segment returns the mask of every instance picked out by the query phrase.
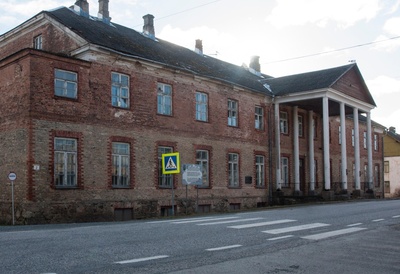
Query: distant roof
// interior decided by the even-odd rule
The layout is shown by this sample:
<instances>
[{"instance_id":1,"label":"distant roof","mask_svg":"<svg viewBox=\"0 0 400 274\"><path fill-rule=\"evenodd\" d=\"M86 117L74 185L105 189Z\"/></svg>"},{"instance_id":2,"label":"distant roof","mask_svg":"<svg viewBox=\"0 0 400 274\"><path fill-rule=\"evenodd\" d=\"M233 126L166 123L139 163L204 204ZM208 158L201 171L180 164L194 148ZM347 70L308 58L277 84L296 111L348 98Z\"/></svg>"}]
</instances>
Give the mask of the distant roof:
<instances>
[{"instance_id":1,"label":"distant roof","mask_svg":"<svg viewBox=\"0 0 400 274\"><path fill-rule=\"evenodd\" d=\"M176 69L185 70L198 75L220 80L255 91L270 94L260 81L269 76L264 74L257 75L240 66L234 65L206 55L201 55L193 51L158 38L154 39L149 38L134 30L115 23L106 24L96 18L80 16L69 8L63 7L50 11L43 11L47 14L67 27L90 43L110 49L130 56L165 65Z\"/></svg>"},{"instance_id":2,"label":"distant roof","mask_svg":"<svg viewBox=\"0 0 400 274\"><path fill-rule=\"evenodd\" d=\"M387 133L387 135L391 137L397 141L398 142L400 142L400 135L395 132L388 130Z\"/></svg>"}]
</instances>

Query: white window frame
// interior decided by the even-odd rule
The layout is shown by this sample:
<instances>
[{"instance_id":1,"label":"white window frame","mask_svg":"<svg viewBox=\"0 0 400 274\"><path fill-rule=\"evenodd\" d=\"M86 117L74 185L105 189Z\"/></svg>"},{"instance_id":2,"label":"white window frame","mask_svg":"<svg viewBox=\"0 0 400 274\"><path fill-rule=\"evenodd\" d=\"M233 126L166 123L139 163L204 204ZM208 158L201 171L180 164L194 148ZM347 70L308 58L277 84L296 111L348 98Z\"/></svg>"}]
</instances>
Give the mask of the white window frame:
<instances>
[{"instance_id":1,"label":"white window frame","mask_svg":"<svg viewBox=\"0 0 400 274\"><path fill-rule=\"evenodd\" d=\"M354 148L355 144L355 131L353 127L352 132L352 145Z\"/></svg>"},{"instance_id":2,"label":"white window frame","mask_svg":"<svg viewBox=\"0 0 400 274\"><path fill-rule=\"evenodd\" d=\"M158 184L159 188L171 188L173 185L173 175L171 174L163 174L162 169L162 154L173 153L173 147L163 146L158 146Z\"/></svg>"},{"instance_id":3,"label":"white window frame","mask_svg":"<svg viewBox=\"0 0 400 274\"><path fill-rule=\"evenodd\" d=\"M78 82L78 78L77 73L60 69L55 69L54 72L54 94L57 96L75 99L77 98Z\"/></svg>"},{"instance_id":4,"label":"white window frame","mask_svg":"<svg viewBox=\"0 0 400 274\"><path fill-rule=\"evenodd\" d=\"M255 106L255 129L262 130L264 129L264 109L260 106Z\"/></svg>"},{"instance_id":5,"label":"white window frame","mask_svg":"<svg viewBox=\"0 0 400 274\"><path fill-rule=\"evenodd\" d=\"M171 116L172 116L172 86L167 84L162 83L158 83L157 90L157 113L162 115Z\"/></svg>"},{"instance_id":6,"label":"white window frame","mask_svg":"<svg viewBox=\"0 0 400 274\"><path fill-rule=\"evenodd\" d=\"M287 157L281 157L281 186L284 187L289 187L289 158Z\"/></svg>"},{"instance_id":7,"label":"white window frame","mask_svg":"<svg viewBox=\"0 0 400 274\"><path fill-rule=\"evenodd\" d=\"M229 186L232 187L239 187L239 154L235 153L229 153L228 156L228 164L229 182Z\"/></svg>"},{"instance_id":8,"label":"white window frame","mask_svg":"<svg viewBox=\"0 0 400 274\"><path fill-rule=\"evenodd\" d=\"M76 187L77 185L77 139L56 137L54 140L54 182L56 187Z\"/></svg>"},{"instance_id":9,"label":"white window frame","mask_svg":"<svg viewBox=\"0 0 400 274\"><path fill-rule=\"evenodd\" d=\"M41 50L42 50L42 44L43 46L42 40L43 42L42 37L42 35L37 35L39 36L34 37L33 45L34 49Z\"/></svg>"},{"instance_id":10,"label":"white window frame","mask_svg":"<svg viewBox=\"0 0 400 274\"><path fill-rule=\"evenodd\" d=\"M365 150L367 147L367 133L365 130L363 133L363 146Z\"/></svg>"},{"instance_id":11,"label":"white window frame","mask_svg":"<svg viewBox=\"0 0 400 274\"><path fill-rule=\"evenodd\" d=\"M377 151L378 151L378 146L379 148L378 141L378 135L376 134L374 134L374 150Z\"/></svg>"},{"instance_id":12,"label":"white window frame","mask_svg":"<svg viewBox=\"0 0 400 274\"><path fill-rule=\"evenodd\" d=\"M262 155L256 155L255 159L256 163L256 186L261 187L265 186L265 157Z\"/></svg>"},{"instance_id":13,"label":"white window frame","mask_svg":"<svg viewBox=\"0 0 400 274\"><path fill-rule=\"evenodd\" d=\"M130 100L129 96L130 90L129 88L130 84L130 79L129 75L119 73L115 72L111 72L111 100L112 106L116 107L125 108L129 108L130 104Z\"/></svg>"},{"instance_id":14,"label":"white window frame","mask_svg":"<svg viewBox=\"0 0 400 274\"><path fill-rule=\"evenodd\" d=\"M130 143L113 142L112 145L112 187L117 188L125 188L130 186Z\"/></svg>"},{"instance_id":15,"label":"white window frame","mask_svg":"<svg viewBox=\"0 0 400 274\"><path fill-rule=\"evenodd\" d=\"M237 127L238 125L238 103L236 100L228 99L228 126Z\"/></svg>"},{"instance_id":16,"label":"white window frame","mask_svg":"<svg viewBox=\"0 0 400 274\"><path fill-rule=\"evenodd\" d=\"M202 183L201 187L208 187L210 186L209 177L209 151L207 150L196 150L196 164L201 166L202 170Z\"/></svg>"},{"instance_id":17,"label":"white window frame","mask_svg":"<svg viewBox=\"0 0 400 274\"><path fill-rule=\"evenodd\" d=\"M304 125L303 121L303 117L302 115L298 115L298 133L299 137L303 137L303 131L304 133L303 127Z\"/></svg>"},{"instance_id":18,"label":"white window frame","mask_svg":"<svg viewBox=\"0 0 400 274\"><path fill-rule=\"evenodd\" d=\"M196 100L196 120L199 121L207 122L208 120L208 95L205 93L200 92L196 92L195 96Z\"/></svg>"},{"instance_id":19,"label":"white window frame","mask_svg":"<svg viewBox=\"0 0 400 274\"><path fill-rule=\"evenodd\" d=\"M283 134L288 134L288 113L284 111L281 111L279 117L280 115L280 132Z\"/></svg>"}]
</instances>

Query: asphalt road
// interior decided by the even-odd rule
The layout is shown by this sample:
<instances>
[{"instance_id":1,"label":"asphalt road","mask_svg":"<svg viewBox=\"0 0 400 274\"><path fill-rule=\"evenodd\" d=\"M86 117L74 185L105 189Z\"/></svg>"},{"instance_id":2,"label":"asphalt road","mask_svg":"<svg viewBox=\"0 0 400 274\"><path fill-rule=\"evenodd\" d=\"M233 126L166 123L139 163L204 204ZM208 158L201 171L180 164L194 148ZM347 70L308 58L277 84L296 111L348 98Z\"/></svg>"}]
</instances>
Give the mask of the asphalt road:
<instances>
[{"instance_id":1,"label":"asphalt road","mask_svg":"<svg viewBox=\"0 0 400 274\"><path fill-rule=\"evenodd\" d=\"M197 273L385 273L400 273L400 200L371 200L365 201L300 206L281 208L272 208L253 212L213 215L206 215L183 218L162 219L112 223L97 223L0 227L0 273Z\"/></svg>"}]
</instances>

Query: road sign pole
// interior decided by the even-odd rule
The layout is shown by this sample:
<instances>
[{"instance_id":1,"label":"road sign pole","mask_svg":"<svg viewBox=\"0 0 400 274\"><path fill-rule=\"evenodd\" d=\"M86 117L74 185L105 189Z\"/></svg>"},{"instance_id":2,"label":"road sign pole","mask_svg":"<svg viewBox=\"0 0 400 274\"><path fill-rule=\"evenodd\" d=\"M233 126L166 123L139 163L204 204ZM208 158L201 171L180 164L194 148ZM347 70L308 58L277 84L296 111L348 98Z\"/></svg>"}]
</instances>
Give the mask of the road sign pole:
<instances>
[{"instance_id":1,"label":"road sign pole","mask_svg":"<svg viewBox=\"0 0 400 274\"><path fill-rule=\"evenodd\" d=\"M172 202L172 208L171 213L173 217L174 215L174 186L173 181L171 185L172 193L172 199L171 204Z\"/></svg>"},{"instance_id":2,"label":"road sign pole","mask_svg":"<svg viewBox=\"0 0 400 274\"><path fill-rule=\"evenodd\" d=\"M15 215L14 200L14 182L15 181L11 180L11 184L12 200L12 224L15 225Z\"/></svg>"}]
</instances>

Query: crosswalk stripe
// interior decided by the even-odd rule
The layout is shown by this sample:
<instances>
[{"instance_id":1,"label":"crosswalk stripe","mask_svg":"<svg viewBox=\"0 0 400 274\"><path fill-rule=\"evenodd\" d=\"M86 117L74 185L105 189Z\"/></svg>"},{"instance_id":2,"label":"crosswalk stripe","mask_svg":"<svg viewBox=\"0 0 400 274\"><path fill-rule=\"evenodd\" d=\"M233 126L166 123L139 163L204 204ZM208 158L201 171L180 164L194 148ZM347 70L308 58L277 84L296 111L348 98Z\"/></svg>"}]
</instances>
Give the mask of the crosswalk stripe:
<instances>
[{"instance_id":1,"label":"crosswalk stripe","mask_svg":"<svg viewBox=\"0 0 400 274\"><path fill-rule=\"evenodd\" d=\"M287 235L285 236L278 237L272 238L267 239L270 241L271 241L283 239L294 237L294 235Z\"/></svg>"},{"instance_id":2,"label":"crosswalk stripe","mask_svg":"<svg viewBox=\"0 0 400 274\"><path fill-rule=\"evenodd\" d=\"M170 257L167 255L160 255L162 256L157 256L151 257L141 258L129 260L115 262L115 263L120 264L125 264L141 262L152 260L160 259Z\"/></svg>"},{"instance_id":3,"label":"crosswalk stripe","mask_svg":"<svg viewBox=\"0 0 400 274\"><path fill-rule=\"evenodd\" d=\"M270 221L266 222L262 222L258 223L248 224L233 226L228 226L228 228L242 229L243 228L250 228L264 226L272 225L277 224L281 224L290 222L294 222L297 220L284 219L282 220Z\"/></svg>"},{"instance_id":4,"label":"crosswalk stripe","mask_svg":"<svg viewBox=\"0 0 400 274\"><path fill-rule=\"evenodd\" d=\"M170 223L177 224L194 223L198 222L215 221L219 220L236 219L240 217L225 217L223 218L218 218L204 219L196 220L180 221L176 221Z\"/></svg>"},{"instance_id":5,"label":"crosswalk stripe","mask_svg":"<svg viewBox=\"0 0 400 274\"><path fill-rule=\"evenodd\" d=\"M213 248L206 249L206 251L216 251L230 249L240 247L243 245L232 245L230 246L225 246L221 247Z\"/></svg>"},{"instance_id":6,"label":"crosswalk stripe","mask_svg":"<svg viewBox=\"0 0 400 274\"><path fill-rule=\"evenodd\" d=\"M384 221L384 219L374 219L376 220L372 220L372 222L377 222Z\"/></svg>"},{"instance_id":7,"label":"crosswalk stripe","mask_svg":"<svg viewBox=\"0 0 400 274\"><path fill-rule=\"evenodd\" d=\"M208 220L212 220L216 218L214 217L200 217L196 218L188 218L176 220L171 219L167 220L149 221L145 223L151 224L162 223L170 223L174 221L179 221L196 220L201 220L205 219Z\"/></svg>"},{"instance_id":8,"label":"crosswalk stripe","mask_svg":"<svg viewBox=\"0 0 400 274\"><path fill-rule=\"evenodd\" d=\"M262 231L263 233L274 234L280 234L290 232L315 228L321 227L330 226L330 224L320 223L313 223L309 224L301 225L289 227L277 229L273 229L264 231Z\"/></svg>"},{"instance_id":9,"label":"crosswalk stripe","mask_svg":"<svg viewBox=\"0 0 400 274\"><path fill-rule=\"evenodd\" d=\"M358 231L364 230L367 228L357 228L353 227L355 228L349 228L332 231L306 236L300 238L311 240L318 240L327 238L340 235L357 232Z\"/></svg>"},{"instance_id":10,"label":"crosswalk stripe","mask_svg":"<svg viewBox=\"0 0 400 274\"><path fill-rule=\"evenodd\" d=\"M395 215L397 216L393 216L392 218L400 218L400 215Z\"/></svg>"},{"instance_id":11,"label":"crosswalk stripe","mask_svg":"<svg viewBox=\"0 0 400 274\"><path fill-rule=\"evenodd\" d=\"M347 225L349 227L358 226L363 224L361 223L357 223L353 224Z\"/></svg>"},{"instance_id":12,"label":"crosswalk stripe","mask_svg":"<svg viewBox=\"0 0 400 274\"><path fill-rule=\"evenodd\" d=\"M246 218L248 219L231 220L225 221L221 221L206 223L196 224L200 226L212 225L223 224L239 222L253 221L262 219L264 218Z\"/></svg>"}]
</instances>

